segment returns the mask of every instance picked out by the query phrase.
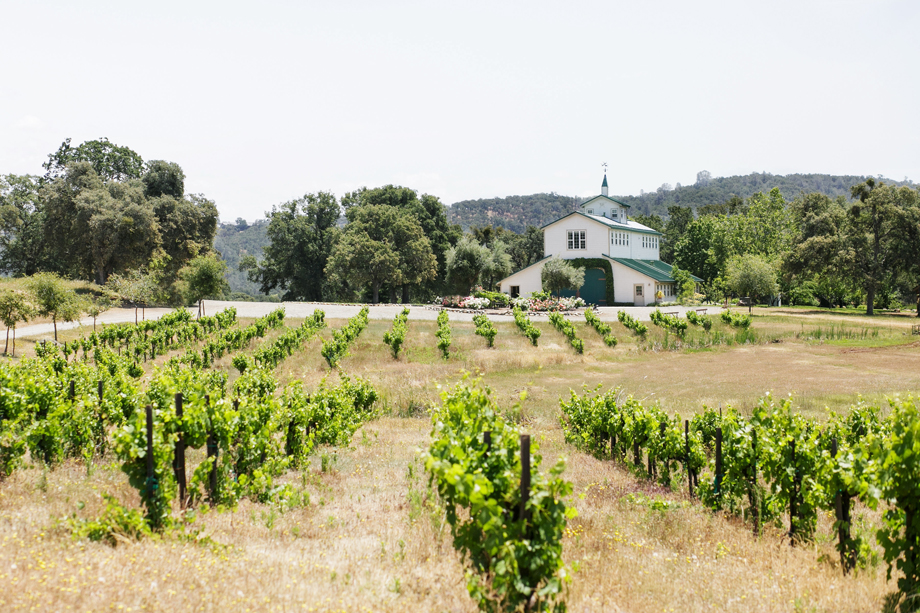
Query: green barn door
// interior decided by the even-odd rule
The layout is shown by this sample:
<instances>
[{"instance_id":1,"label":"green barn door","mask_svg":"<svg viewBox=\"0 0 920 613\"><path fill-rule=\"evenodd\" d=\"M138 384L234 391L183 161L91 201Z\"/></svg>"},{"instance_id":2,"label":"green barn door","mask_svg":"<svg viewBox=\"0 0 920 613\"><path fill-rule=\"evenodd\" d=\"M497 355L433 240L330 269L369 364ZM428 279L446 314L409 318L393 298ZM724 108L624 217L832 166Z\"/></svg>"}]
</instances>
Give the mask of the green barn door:
<instances>
[{"instance_id":1,"label":"green barn door","mask_svg":"<svg viewBox=\"0 0 920 613\"><path fill-rule=\"evenodd\" d=\"M559 293L565 297L573 297L577 295L584 299L586 303L595 305L606 306L606 275L605 270L594 268L585 270L585 277L584 284L577 293L570 290L565 290Z\"/></svg>"}]
</instances>

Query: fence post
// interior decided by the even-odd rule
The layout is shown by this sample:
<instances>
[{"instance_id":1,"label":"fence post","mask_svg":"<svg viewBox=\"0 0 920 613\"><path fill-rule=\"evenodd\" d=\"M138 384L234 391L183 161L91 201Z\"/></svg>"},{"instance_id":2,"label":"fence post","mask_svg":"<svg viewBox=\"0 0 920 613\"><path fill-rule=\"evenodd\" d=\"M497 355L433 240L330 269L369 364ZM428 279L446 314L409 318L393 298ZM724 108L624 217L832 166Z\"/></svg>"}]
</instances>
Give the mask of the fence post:
<instances>
[{"instance_id":1,"label":"fence post","mask_svg":"<svg viewBox=\"0 0 920 613\"><path fill-rule=\"evenodd\" d=\"M835 495L835 515L838 525L838 548L840 555L841 565L845 575L856 566L855 551L852 550L850 543L850 497L849 492L845 493L838 489ZM831 443L831 454L835 459L838 454L838 443L836 438L832 438Z\"/></svg>"},{"instance_id":2,"label":"fence post","mask_svg":"<svg viewBox=\"0 0 920 613\"><path fill-rule=\"evenodd\" d=\"M183 394L179 392L175 394L175 413L179 424L177 440L175 446L174 471L178 485L179 493L180 505L182 509L186 509L187 499L186 467L185 454L184 432L181 425L184 413L183 408Z\"/></svg>"},{"instance_id":3,"label":"fence post","mask_svg":"<svg viewBox=\"0 0 920 613\"><path fill-rule=\"evenodd\" d=\"M686 464L686 469L688 476L688 489L690 498L692 499L694 495L693 484L693 477L691 465L691 460L689 434L689 420L685 420L685 442Z\"/></svg>"},{"instance_id":4,"label":"fence post","mask_svg":"<svg viewBox=\"0 0 920 613\"><path fill-rule=\"evenodd\" d=\"M721 425L715 432L715 476L714 491L715 495L721 498L722 489L721 489L723 476L722 455L722 447L723 433Z\"/></svg>"},{"instance_id":5,"label":"fence post","mask_svg":"<svg viewBox=\"0 0 920 613\"><path fill-rule=\"evenodd\" d=\"M217 496L218 458L219 451L217 441L212 428L208 431L207 444L207 456L209 459L213 457L213 461L209 477L209 504L215 507ZM206 394L205 399L206 407L210 407L210 396Z\"/></svg>"},{"instance_id":6,"label":"fence post","mask_svg":"<svg viewBox=\"0 0 920 613\"><path fill-rule=\"evenodd\" d=\"M749 487L750 488L749 501L751 505L754 523L754 535L757 536L760 532L760 501L757 489L757 439L756 430L751 429L752 447L751 473Z\"/></svg>"},{"instance_id":7,"label":"fence post","mask_svg":"<svg viewBox=\"0 0 920 613\"><path fill-rule=\"evenodd\" d=\"M790 545L794 547L795 539L797 492L797 473L795 439L789 442L790 450L791 463L794 470L789 504L790 520L790 527L789 531Z\"/></svg>"},{"instance_id":8,"label":"fence post","mask_svg":"<svg viewBox=\"0 0 920 613\"><path fill-rule=\"evenodd\" d=\"M520 500L519 516L524 522L529 519L526 507L530 496L531 473L530 442L530 435L521 434L520 439L521 467Z\"/></svg>"},{"instance_id":9,"label":"fence post","mask_svg":"<svg viewBox=\"0 0 920 613\"><path fill-rule=\"evenodd\" d=\"M153 411L152 407L149 403L145 408L146 416L146 437L147 441L146 458L146 473L147 477L146 482L147 492L149 504L156 505L155 496L155 491L157 488L154 466L153 431Z\"/></svg>"}]
</instances>

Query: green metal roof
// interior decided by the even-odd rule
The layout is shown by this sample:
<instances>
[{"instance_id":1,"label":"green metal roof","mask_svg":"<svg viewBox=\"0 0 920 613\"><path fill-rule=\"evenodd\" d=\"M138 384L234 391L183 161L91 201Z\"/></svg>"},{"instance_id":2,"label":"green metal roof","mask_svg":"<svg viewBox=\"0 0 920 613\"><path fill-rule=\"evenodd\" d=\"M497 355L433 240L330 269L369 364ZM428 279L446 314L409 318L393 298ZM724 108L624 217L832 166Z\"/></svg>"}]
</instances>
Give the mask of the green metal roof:
<instances>
[{"instance_id":1,"label":"green metal roof","mask_svg":"<svg viewBox=\"0 0 920 613\"><path fill-rule=\"evenodd\" d=\"M624 258L617 258L606 256L610 259L649 277L656 281L663 282L674 282L671 273L673 268L671 265L659 260L644 260ZM702 279L691 274L694 281L702 283Z\"/></svg>"},{"instance_id":2,"label":"green metal roof","mask_svg":"<svg viewBox=\"0 0 920 613\"><path fill-rule=\"evenodd\" d=\"M604 174L604 178L603 180L602 187L608 187L607 179L606 174Z\"/></svg>"}]
</instances>

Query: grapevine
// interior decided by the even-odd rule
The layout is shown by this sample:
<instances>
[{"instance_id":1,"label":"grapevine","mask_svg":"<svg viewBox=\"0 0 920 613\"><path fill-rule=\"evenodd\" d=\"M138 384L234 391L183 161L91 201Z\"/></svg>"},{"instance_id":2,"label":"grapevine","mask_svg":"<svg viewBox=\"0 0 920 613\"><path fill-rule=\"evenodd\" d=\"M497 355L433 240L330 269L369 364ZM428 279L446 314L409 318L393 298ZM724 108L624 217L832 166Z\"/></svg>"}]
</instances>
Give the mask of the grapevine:
<instances>
[{"instance_id":1,"label":"grapevine","mask_svg":"<svg viewBox=\"0 0 920 613\"><path fill-rule=\"evenodd\" d=\"M563 598L567 574L562 559L562 538L567 518L575 516L574 509L567 508L563 498L571 494L572 485L561 478L565 463L560 461L544 476L539 470L541 455L531 455L533 471L526 505L522 505L520 432L501 417L486 389L459 384L442 395L442 405L432 412L433 441L425 456L425 466L438 490L453 537L454 546L471 566L472 572L467 575L467 589L482 611L541 610L565 610Z\"/></svg>"},{"instance_id":2,"label":"grapevine","mask_svg":"<svg viewBox=\"0 0 920 613\"><path fill-rule=\"evenodd\" d=\"M385 333L383 339L385 344L389 346L394 359L398 359L398 357L406 336L409 312L409 308L404 308L394 319L393 325L391 329Z\"/></svg>"},{"instance_id":3,"label":"grapevine","mask_svg":"<svg viewBox=\"0 0 920 613\"><path fill-rule=\"evenodd\" d=\"M494 339L497 333L497 330L485 314L474 314L473 319L475 326L475 334L485 338L490 348L494 346Z\"/></svg>"},{"instance_id":4,"label":"grapevine","mask_svg":"<svg viewBox=\"0 0 920 613\"><path fill-rule=\"evenodd\" d=\"M563 315L557 312L551 312L549 315L549 320L569 341L572 347L580 354L584 352L584 345L583 341L577 337L573 324Z\"/></svg>"},{"instance_id":5,"label":"grapevine","mask_svg":"<svg viewBox=\"0 0 920 613\"><path fill-rule=\"evenodd\" d=\"M437 318L438 328L436 334L438 340L437 345L442 355L443 359L447 360L449 357L449 350L451 343L451 329L447 312L442 310L438 314Z\"/></svg>"},{"instance_id":6,"label":"grapevine","mask_svg":"<svg viewBox=\"0 0 920 613\"><path fill-rule=\"evenodd\" d=\"M603 339L605 344L610 347L615 347L617 344L617 339L611 333L612 330L609 324L601 321L594 310L589 308L585 310L585 315L587 323L592 326Z\"/></svg>"},{"instance_id":7,"label":"grapevine","mask_svg":"<svg viewBox=\"0 0 920 613\"><path fill-rule=\"evenodd\" d=\"M516 325L531 342L533 346L537 346L538 340L541 335L540 330L533 325L525 313L519 307L514 307L512 311Z\"/></svg>"}]
</instances>

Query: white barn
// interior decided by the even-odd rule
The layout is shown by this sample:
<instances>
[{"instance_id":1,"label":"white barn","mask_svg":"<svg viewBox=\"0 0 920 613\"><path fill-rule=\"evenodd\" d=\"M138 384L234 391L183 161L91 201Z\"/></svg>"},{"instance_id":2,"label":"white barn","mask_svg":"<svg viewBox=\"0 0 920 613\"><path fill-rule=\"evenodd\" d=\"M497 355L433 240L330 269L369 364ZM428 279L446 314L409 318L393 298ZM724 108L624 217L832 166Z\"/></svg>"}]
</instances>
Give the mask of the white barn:
<instances>
[{"instance_id":1,"label":"white barn","mask_svg":"<svg viewBox=\"0 0 920 613\"><path fill-rule=\"evenodd\" d=\"M567 260L575 260L574 265L585 268L585 283L576 291L562 293L571 296L580 296L588 303L602 306L615 304L643 306L656 301L656 295L660 290L663 302L676 297L675 283L671 275L672 267L659 259L660 232L629 219L629 205L608 196L607 178L605 174L600 195L594 197L581 204L577 210L544 226L544 258L500 281L499 290L513 297L528 296L542 289L541 272L546 260L555 255Z\"/></svg>"}]
</instances>

